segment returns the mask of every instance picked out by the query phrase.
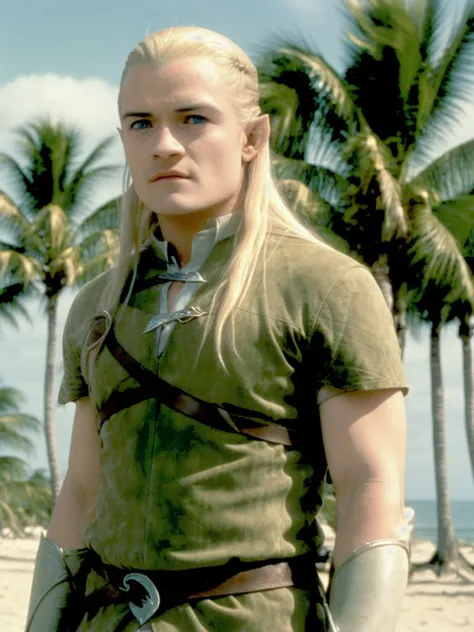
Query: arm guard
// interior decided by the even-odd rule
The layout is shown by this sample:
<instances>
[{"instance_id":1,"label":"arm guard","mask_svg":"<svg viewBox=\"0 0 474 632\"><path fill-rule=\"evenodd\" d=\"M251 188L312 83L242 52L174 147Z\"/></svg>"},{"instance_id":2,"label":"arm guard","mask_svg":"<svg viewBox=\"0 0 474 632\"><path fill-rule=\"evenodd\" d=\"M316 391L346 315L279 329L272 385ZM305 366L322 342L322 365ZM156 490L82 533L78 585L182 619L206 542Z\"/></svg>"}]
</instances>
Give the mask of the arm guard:
<instances>
[{"instance_id":1,"label":"arm guard","mask_svg":"<svg viewBox=\"0 0 474 632\"><path fill-rule=\"evenodd\" d=\"M61 632L68 629L73 612L78 609L71 604L74 599L80 573L85 556L88 552L88 548L73 550L65 552L52 541L42 535L36 559L26 627L26 632ZM79 599L83 596L78 593Z\"/></svg>"},{"instance_id":2,"label":"arm guard","mask_svg":"<svg viewBox=\"0 0 474 632\"><path fill-rule=\"evenodd\" d=\"M335 572L330 593L330 608L333 619L340 632L394 632L398 618L407 583L409 566L407 542L400 540L379 540L368 544L355 550Z\"/></svg>"}]
</instances>

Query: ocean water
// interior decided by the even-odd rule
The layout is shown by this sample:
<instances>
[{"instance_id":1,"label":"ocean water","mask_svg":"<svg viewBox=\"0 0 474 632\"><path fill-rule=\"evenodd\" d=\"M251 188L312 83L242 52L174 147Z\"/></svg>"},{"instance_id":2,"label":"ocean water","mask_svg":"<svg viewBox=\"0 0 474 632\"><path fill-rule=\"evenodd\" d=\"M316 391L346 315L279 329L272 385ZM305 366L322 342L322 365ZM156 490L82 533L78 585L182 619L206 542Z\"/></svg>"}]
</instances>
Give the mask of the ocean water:
<instances>
[{"instance_id":1,"label":"ocean water","mask_svg":"<svg viewBox=\"0 0 474 632\"><path fill-rule=\"evenodd\" d=\"M415 525L413 538L419 540L429 540L436 543L437 535L437 527L436 502L429 500L407 500L405 504L411 507L415 510ZM474 501L451 501L451 512L456 536L458 540L474 544Z\"/></svg>"}]
</instances>

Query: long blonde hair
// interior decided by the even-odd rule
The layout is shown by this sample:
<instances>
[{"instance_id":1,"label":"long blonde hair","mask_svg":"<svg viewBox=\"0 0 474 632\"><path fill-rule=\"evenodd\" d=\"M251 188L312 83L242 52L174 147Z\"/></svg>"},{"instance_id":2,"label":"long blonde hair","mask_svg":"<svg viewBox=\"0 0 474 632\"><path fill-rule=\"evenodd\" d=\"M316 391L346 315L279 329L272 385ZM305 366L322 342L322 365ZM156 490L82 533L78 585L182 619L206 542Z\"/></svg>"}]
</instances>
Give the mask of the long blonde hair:
<instances>
[{"instance_id":1,"label":"long blonde hair","mask_svg":"<svg viewBox=\"0 0 474 632\"><path fill-rule=\"evenodd\" d=\"M243 300L255 273L258 259L254 253L265 253L268 232L271 225L311 242L319 242L318 238L312 231L299 221L289 208L278 190L272 170L270 147L268 142L247 166L246 182L242 209L242 221L235 240L234 250L220 285L213 299L211 310L216 309L214 325L215 342L218 356L224 367L221 349L223 330L228 320L232 323L236 309ZM121 89L128 69L136 65L163 65L173 60L192 57L206 57L214 60L222 70L221 75L232 95L239 119L244 124L260 116L258 78L256 68L246 54L234 43L220 34L206 29L194 27L178 27L151 34L138 44L128 57L121 80ZM130 270L136 271L140 254L156 225L156 216L144 207L131 185L130 176L127 172L124 194L120 202L121 219L119 257L101 301L101 307L113 316L117 313L121 294ZM132 290L133 282L128 289L128 298Z\"/></svg>"}]
</instances>

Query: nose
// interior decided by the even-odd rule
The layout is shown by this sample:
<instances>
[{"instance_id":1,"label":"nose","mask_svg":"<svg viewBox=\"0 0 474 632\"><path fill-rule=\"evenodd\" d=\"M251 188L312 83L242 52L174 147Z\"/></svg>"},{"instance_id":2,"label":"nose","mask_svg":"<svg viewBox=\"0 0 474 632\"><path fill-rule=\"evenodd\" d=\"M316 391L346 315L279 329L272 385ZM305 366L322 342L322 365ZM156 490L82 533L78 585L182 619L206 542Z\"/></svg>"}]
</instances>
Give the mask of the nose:
<instances>
[{"instance_id":1,"label":"nose","mask_svg":"<svg viewBox=\"0 0 474 632\"><path fill-rule=\"evenodd\" d=\"M153 150L153 158L167 159L174 156L178 156L183 154L184 150L183 146L172 132L169 126L163 125L156 128L156 134L154 135Z\"/></svg>"}]
</instances>

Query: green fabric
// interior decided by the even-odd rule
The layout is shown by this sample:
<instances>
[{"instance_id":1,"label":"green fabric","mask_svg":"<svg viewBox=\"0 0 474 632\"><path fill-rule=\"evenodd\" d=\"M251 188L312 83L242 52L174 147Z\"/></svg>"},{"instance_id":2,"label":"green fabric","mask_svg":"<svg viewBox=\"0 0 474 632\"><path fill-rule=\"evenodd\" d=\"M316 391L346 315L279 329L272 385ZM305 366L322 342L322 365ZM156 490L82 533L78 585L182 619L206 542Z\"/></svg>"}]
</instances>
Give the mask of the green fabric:
<instances>
[{"instance_id":1,"label":"green fabric","mask_svg":"<svg viewBox=\"0 0 474 632\"><path fill-rule=\"evenodd\" d=\"M274 232L268 239L265 287L258 273L242 305L235 312L235 354L229 330L224 330L223 355L228 373L220 367L212 339L197 357L208 315L184 324L177 324L162 355L158 358L153 334L141 333L159 306L159 285L133 294L123 319L115 326L118 339L134 357L165 380L206 401L232 404L265 414L274 420L288 419L307 433L304 454L214 429L172 411L154 401L143 402L110 418L102 431L103 453L101 488L97 513L87 532L88 542L110 564L141 569L177 569L224 564L233 555L247 561L291 556L317 548L322 543L315 518L321 504L321 491L326 468L316 401L318 391L328 386L349 391L406 387L393 322L373 277L363 266L323 244L317 245ZM160 632L180 630L262 630L262 617L268 617L274 632L305 629L297 622L304 601L294 596L298 591L284 590L273 593L223 599L224 609L217 602L201 606L199 617L188 605L160 617L152 629ZM108 272L84 288L77 297L69 315L64 336L64 377L58 401L64 404L88 393L80 368L81 348L90 318L96 312L100 293L108 280ZM99 407L113 391L122 391L136 385L105 348L98 355L91 391L92 400ZM232 248L232 237L217 244L200 272L208 282L200 286L190 303L207 312ZM158 248L152 246L143 254L139 275L152 276L167 267ZM105 621L88 623L84 630L107 630ZM244 627L239 619L244 611L247 618ZM177 622L183 616L187 624Z\"/></svg>"}]
</instances>

